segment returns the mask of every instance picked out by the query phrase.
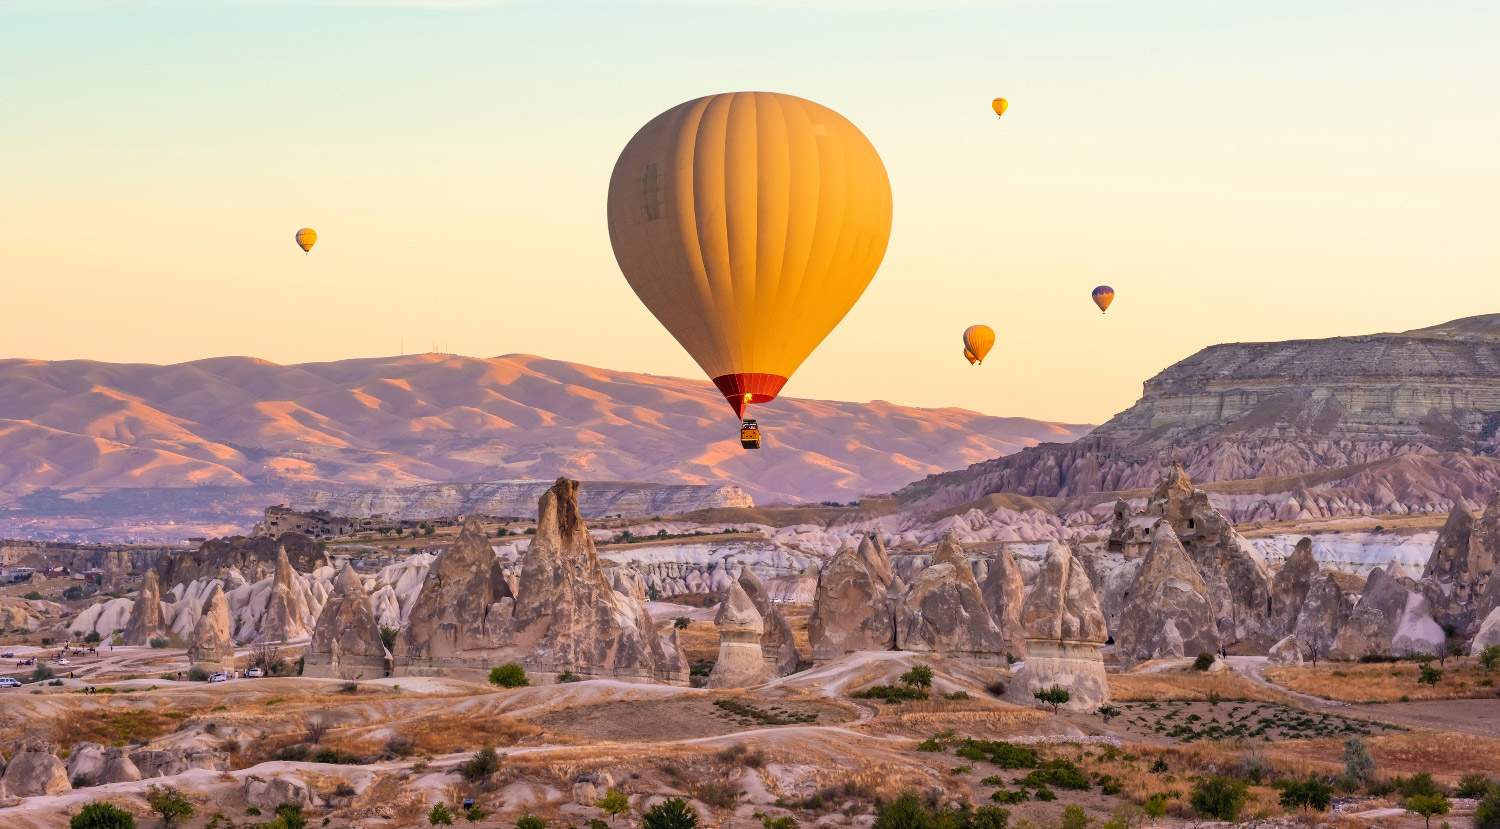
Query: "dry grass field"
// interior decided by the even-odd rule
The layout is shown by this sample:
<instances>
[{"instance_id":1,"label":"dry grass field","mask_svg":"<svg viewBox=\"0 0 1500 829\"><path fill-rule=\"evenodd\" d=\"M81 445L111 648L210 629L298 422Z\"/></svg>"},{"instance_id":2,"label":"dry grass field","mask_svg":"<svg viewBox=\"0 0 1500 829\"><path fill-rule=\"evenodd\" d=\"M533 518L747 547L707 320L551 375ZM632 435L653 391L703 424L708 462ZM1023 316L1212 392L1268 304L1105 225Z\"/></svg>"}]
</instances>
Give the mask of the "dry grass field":
<instances>
[{"instance_id":1,"label":"dry grass field","mask_svg":"<svg viewBox=\"0 0 1500 829\"><path fill-rule=\"evenodd\" d=\"M1500 705L1500 672L1486 672L1471 657L1452 657L1441 668L1443 678L1435 685L1419 684L1420 666L1413 662L1379 663L1343 663L1323 662L1316 666L1269 668L1264 672L1267 679L1297 692L1335 701L1358 703L1404 702L1410 700L1473 699L1492 698ZM1430 667L1439 668L1434 661Z\"/></svg>"},{"instance_id":2,"label":"dry grass field","mask_svg":"<svg viewBox=\"0 0 1500 829\"><path fill-rule=\"evenodd\" d=\"M1170 700L1205 700L1212 691L1218 693L1223 700L1250 700L1288 703L1292 701L1288 695L1228 672L1212 674L1184 669L1155 673L1108 674L1111 698L1118 701L1164 702Z\"/></svg>"}]
</instances>

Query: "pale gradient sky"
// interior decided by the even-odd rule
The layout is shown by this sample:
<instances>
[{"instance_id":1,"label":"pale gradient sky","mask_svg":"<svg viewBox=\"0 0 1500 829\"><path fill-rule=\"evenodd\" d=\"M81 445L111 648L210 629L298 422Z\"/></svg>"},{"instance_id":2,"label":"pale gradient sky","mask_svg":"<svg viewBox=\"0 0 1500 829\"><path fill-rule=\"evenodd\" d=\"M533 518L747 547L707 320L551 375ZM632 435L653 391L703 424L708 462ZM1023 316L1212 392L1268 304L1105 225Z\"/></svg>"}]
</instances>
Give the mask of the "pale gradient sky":
<instances>
[{"instance_id":1,"label":"pale gradient sky","mask_svg":"<svg viewBox=\"0 0 1500 829\"><path fill-rule=\"evenodd\" d=\"M860 303L785 388L788 395L970 408L989 413L1097 423L1133 402L1147 376L1211 343L1395 331L1500 309L1500 3L1484 2L947 2L828 0L807 11L790 2L281 3L0 0L0 264L6 308L0 356L170 362L236 353L295 363L425 350L434 340L468 356L525 352L607 367L694 377L700 372L629 291L612 258L603 214L608 176L619 151L642 123L671 105L712 92L759 89L802 95L844 113L870 137L891 173L896 217L887 259ZM999 336L988 364L972 369L960 356L962 328L988 322ZM321 233L311 257L296 251L291 236L305 224ZM1087 295L1100 282L1120 293L1103 318ZM1012 100L1003 123L987 107L996 94Z\"/></svg>"}]
</instances>

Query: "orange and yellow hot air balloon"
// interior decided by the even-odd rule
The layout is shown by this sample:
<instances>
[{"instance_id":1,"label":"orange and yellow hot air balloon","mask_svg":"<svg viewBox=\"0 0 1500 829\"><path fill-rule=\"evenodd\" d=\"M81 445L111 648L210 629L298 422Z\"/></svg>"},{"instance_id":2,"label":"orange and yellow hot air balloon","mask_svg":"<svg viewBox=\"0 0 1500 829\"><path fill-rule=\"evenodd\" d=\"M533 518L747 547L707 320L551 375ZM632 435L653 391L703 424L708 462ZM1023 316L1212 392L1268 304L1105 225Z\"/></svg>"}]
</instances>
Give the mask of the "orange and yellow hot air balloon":
<instances>
[{"instance_id":1,"label":"orange and yellow hot air balloon","mask_svg":"<svg viewBox=\"0 0 1500 829\"><path fill-rule=\"evenodd\" d=\"M989 326L980 324L971 326L963 332L964 354L971 364L978 363L980 364L991 349L995 341L995 334Z\"/></svg>"},{"instance_id":2,"label":"orange and yellow hot air balloon","mask_svg":"<svg viewBox=\"0 0 1500 829\"><path fill-rule=\"evenodd\" d=\"M638 297L695 360L742 419L747 405L773 400L799 366L853 307L878 269L887 247L892 219L892 195L884 165L868 139L842 115L811 101L778 93L742 92L706 96L671 108L644 125L623 149L611 175L606 206L610 238L619 267Z\"/></svg>"},{"instance_id":3,"label":"orange and yellow hot air balloon","mask_svg":"<svg viewBox=\"0 0 1500 829\"><path fill-rule=\"evenodd\" d=\"M1008 108L1008 101L1004 98L997 97L992 102L992 109L998 117L1003 117Z\"/></svg>"},{"instance_id":4,"label":"orange and yellow hot air balloon","mask_svg":"<svg viewBox=\"0 0 1500 829\"><path fill-rule=\"evenodd\" d=\"M303 228L296 232L295 238L296 242L305 253L310 251L317 240L317 233L311 228Z\"/></svg>"},{"instance_id":5,"label":"orange and yellow hot air balloon","mask_svg":"<svg viewBox=\"0 0 1500 829\"><path fill-rule=\"evenodd\" d=\"M1115 295L1114 291L1110 286L1102 285L1095 288L1092 292L1092 298L1095 303L1100 309L1101 313L1106 312L1113 300Z\"/></svg>"}]
</instances>

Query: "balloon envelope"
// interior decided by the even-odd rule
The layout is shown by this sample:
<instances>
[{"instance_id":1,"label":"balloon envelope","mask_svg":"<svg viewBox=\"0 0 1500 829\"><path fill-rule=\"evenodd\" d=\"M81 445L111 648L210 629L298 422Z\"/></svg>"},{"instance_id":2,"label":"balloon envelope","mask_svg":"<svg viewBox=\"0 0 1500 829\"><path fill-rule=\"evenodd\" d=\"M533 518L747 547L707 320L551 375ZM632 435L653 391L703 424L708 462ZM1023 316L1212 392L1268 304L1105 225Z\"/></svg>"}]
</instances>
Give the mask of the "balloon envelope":
<instances>
[{"instance_id":1,"label":"balloon envelope","mask_svg":"<svg viewBox=\"0 0 1500 829\"><path fill-rule=\"evenodd\" d=\"M309 251L315 243L317 239L317 234L312 228L304 228L297 231L295 238L298 245L305 252Z\"/></svg>"},{"instance_id":2,"label":"balloon envelope","mask_svg":"<svg viewBox=\"0 0 1500 829\"><path fill-rule=\"evenodd\" d=\"M1008 101L1004 98L995 98L992 103L992 108L997 116L1003 116L1008 108Z\"/></svg>"},{"instance_id":3,"label":"balloon envelope","mask_svg":"<svg viewBox=\"0 0 1500 829\"><path fill-rule=\"evenodd\" d=\"M627 144L613 169L606 203L610 238L619 267L638 297L702 368L741 417L747 404L773 400L791 375L856 303L883 260L891 228L892 202L887 172L873 146L853 124L827 107L793 96L760 91L711 95L678 105L649 121Z\"/></svg>"},{"instance_id":4,"label":"balloon envelope","mask_svg":"<svg viewBox=\"0 0 1500 829\"><path fill-rule=\"evenodd\" d=\"M992 347L995 341L995 334L990 327L981 324L971 326L964 331L963 338L966 356L970 357L970 363L977 362L981 363Z\"/></svg>"},{"instance_id":5,"label":"balloon envelope","mask_svg":"<svg viewBox=\"0 0 1500 829\"><path fill-rule=\"evenodd\" d=\"M1092 292L1092 298L1096 305L1100 308L1101 312L1105 312L1112 302L1115 295L1114 289L1106 285L1102 285L1095 288Z\"/></svg>"}]
</instances>

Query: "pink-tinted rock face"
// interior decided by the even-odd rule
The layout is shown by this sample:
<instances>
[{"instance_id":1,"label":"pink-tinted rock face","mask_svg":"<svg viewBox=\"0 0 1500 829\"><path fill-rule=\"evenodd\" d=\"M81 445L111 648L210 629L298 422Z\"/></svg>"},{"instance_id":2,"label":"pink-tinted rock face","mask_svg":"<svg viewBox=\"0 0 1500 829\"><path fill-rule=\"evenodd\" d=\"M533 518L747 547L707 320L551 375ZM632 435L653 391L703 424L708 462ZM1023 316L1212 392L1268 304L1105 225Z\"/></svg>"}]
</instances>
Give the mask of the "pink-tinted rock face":
<instances>
[{"instance_id":1,"label":"pink-tinted rock face","mask_svg":"<svg viewBox=\"0 0 1500 829\"><path fill-rule=\"evenodd\" d=\"M1117 655L1127 664L1161 658L1191 656L1205 652L1217 652L1220 645L1216 615L1208 596L1208 589L1193 562L1166 520L1162 518L1153 530L1153 543L1129 589L1116 636Z\"/></svg>"},{"instance_id":2,"label":"pink-tinted rock face","mask_svg":"<svg viewBox=\"0 0 1500 829\"><path fill-rule=\"evenodd\" d=\"M846 546L823 568L819 576L814 608L809 620L809 630L813 659L819 663L861 650L889 650L895 647L896 639L892 602L887 597L888 587L872 575L854 547Z\"/></svg>"},{"instance_id":3,"label":"pink-tinted rock face","mask_svg":"<svg viewBox=\"0 0 1500 829\"><path fill-rule=\"evenodd\" d=\"M336 577L333 594L325 604L318 618L305 657L303 675L351 680L363 678L371 679L384 677L389 671L390 655L383 644L379 627L360 580L347 562Z\"/></svg>"}]
</instances>

